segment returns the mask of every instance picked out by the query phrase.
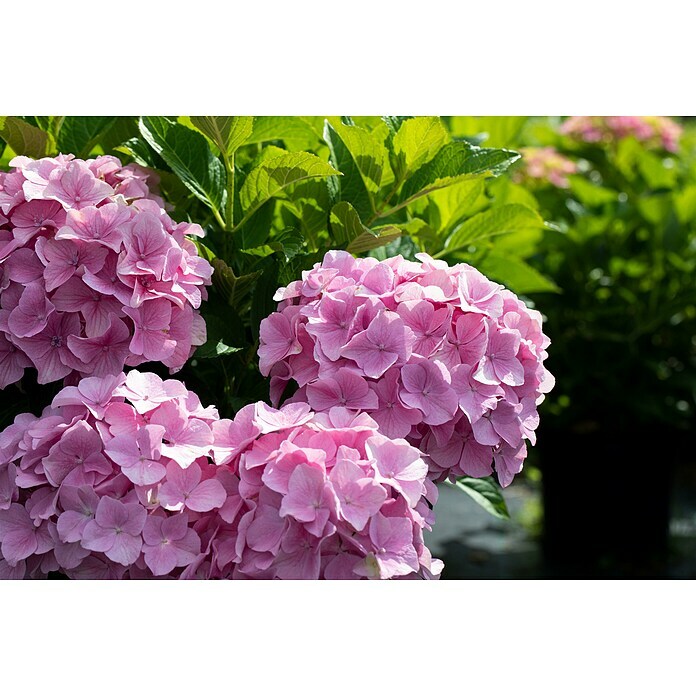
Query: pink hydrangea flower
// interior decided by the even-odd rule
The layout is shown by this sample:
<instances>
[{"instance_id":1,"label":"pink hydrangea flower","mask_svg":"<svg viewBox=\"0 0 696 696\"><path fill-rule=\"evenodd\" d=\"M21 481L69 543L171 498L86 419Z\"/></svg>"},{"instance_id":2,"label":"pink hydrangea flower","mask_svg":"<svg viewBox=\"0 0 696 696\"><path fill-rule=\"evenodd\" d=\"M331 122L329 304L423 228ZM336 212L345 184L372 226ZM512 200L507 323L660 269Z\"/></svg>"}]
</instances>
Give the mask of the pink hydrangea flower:
<instances>
[{"instance_id":1,"label":"pink hydrangea flower","mask_svg":"<svg viewBox=\"0 0 696 696\"><path fill-rule=\"evenodd\" d=\"M239 478L239 503L235 521L234 546L220 546L213 563L215 573L231 574L233 578L334 579L438 577L443 564L432 559L423 541L423 529L430 529L433 515L426 484L428 469L419 451L402 439L389 440L378 432L376 422L364 415L357 418L351 410L336 406L321 414L305 413L309 418L297 419L298 404L290 404L276 411L278 428L264 433L261 421L268 423L272 410L260 402L240 413L232 422L218 421L230 436L231 461L227 453L220 453Z\"/></svg>"},{"instance_id":2,"label":"pink hydrangea flower","mask_svg":"<svg viewBox=\"0 0 696 696\"><path fill-rule=\"evenodd\" d=\"M683 129L680 125L668 117L658 116L573 116L564 121L561 127L561 132L575 139L589 143L600 142L615 142L628 137L633 137L650 147L660 148L670 152L677 152L679 148L679 141Z\"/></svg>"},{"instance_id":3,"label":"pink hydrangea flower","mask_svg":"<svg viewBox=\"0 0 696 696\"><path fill-rule=\"evenodd\" d=\"M181 368L197 346L205 342L205 326L198 312L211 278L212 267L197 255L196 247L185 235L202 236L199 225L175 222L164 212L164 203L157 193L157 176L132 164L125 167L114 157L104 156L85 161L64 155L34 161L26 157L16 157L11 163L13 170L0 176L0 389L21 379L26 367L36 367L40 384L79 376L117 374L127 365L135 366L152 359L162 361L173 372Z\"/></svg>"},{"instance_id":4,"label":"pink hydrangea flower","mask_svg":"<svg viewBox=\"0 0 696 696\"><path fill-rule=\"evenodd\" d=\"M495 469L502 484L507 485L522 466L525 440L533 443L538 420L537 407L554 383L544 365L550 340L542 332L541 315L524 304L514 294L467 264L449 265L420 253L414 263L399 256L380 262L372 258L356 258L344 251L331 251L299 280L277 291L278 310L262 322L259 352L261 373L271 376L271 395L276 406L288 383L295 382L299 388L288 402L296 406L305 401L319 413L339 407L371 416L387 438L404 438L423 452L432 479L490 475Z\"/></svg>"},{"instance_id":5,"label":"pink hydrangea flower","mask_svg":"<svg viewBox=\"0 0 696 696\"><path fill-rule=\"evenodd\" d=\"M242 506L235 467L213 463L213 426L221 422L215 409L206 407L180 382L133 370L127 374L85 378L73 386L64 387L39 417L21 413L0 435L0 577L41 578L54 569L72 578L117 578L196 577L203 562L211 569L217 546L237 537L235 523Z\"/></svg>"},{"instance_id":6,"label":"pink hydrangea flower","mask_svg":"<svg viewBox=\"0 0 696 696\"><path fill-rule=\"evenodd\" d=\"M545 147L534 147L520 148L523 156L521 167L513 173L513 179L517 182L533 187L538 187L549 184L557 188L568 188L570 184L568 177L578 172L578 166L576 162L557 151L554 147L549 146Z\"/></svg>"}]
</instances>

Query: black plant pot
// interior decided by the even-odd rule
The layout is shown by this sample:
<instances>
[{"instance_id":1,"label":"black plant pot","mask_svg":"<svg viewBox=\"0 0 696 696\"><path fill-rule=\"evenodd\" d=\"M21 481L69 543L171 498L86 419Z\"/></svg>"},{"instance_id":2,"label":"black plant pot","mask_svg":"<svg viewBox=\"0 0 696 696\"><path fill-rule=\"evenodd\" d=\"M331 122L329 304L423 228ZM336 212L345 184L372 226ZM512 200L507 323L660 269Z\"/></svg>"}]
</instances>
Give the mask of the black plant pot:
<instances>
[{"instance_id":1,"label":"black plant pot","mask_svg":"<svg viewBox=\"0 0 696 696\"><path fill-rule=\"evenodd\" d=\"M671 482L678 453L679 432L665 428L661 430L634 427L617 429L589 424L584 428L555 429L549 426L539 432L539 454L543 477L544 517L544 550L547 572L550 577L597 578L656 578L665 577L669 535Z\"/></svg>"}]
</instances>

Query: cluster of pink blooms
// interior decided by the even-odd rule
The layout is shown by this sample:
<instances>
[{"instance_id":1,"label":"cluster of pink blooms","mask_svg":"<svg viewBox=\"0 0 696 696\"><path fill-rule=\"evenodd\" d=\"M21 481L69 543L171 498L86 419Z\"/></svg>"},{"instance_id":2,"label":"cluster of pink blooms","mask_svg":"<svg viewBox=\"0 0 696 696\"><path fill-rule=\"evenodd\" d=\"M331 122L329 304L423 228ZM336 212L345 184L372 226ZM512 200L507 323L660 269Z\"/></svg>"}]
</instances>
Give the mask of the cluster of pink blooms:
<instances>
[{"instance_id":1,"label":"cluster of pink blooms","mask_svg":"<svg viewBox=\"0 0 696 696\"><path fill-rule=\"evenodd\" d=\"M338 408L315 416L307 405L295 404L277 410L260 403L243 408L233 420L220 420L214 407L206 407L180 382L133 370L126 376L88 377L61 390L40 417L24 413L0 434L0 579L44 578L53 570L75 579L220 578L347 578L438 577L442 567L424 547L422 530L431 524L436 489L426 478L427 468L418 451L403 440L391 440L378 433L371 418Z\"/></svg>"},{"instance_id":2,"label":"cluster of pink blooms","mask_svg":"<svg viewBox=\"0 0 696 696\"><path fill-rule=\"evenodd\" d=\"M670 152L676 152L679 147L679 141L682 131L682 127L670 118L659 116L572 116L561 125L561 132L574 138L588 143L617 141L631 136L642 142L654 147L661 148Z\"/></svg>"},{"instance_id":3,"label":"cluster of pink blooms","mask_svg":"<svg viewBox=\"0 0 696 696\"><path fill-rule=\"evenodd\" d=\"M529 180L548 182L558 188L567 188L569 184L568 176L577 173L577 164L572 160L559 153L554 147L530 147L521 149L523 156L523 168L514 173L516 180L527 183L533 183Z\"/></svg>"},{"instance_id":4,"label":"cluster of pink blooms","mask_svg":"<svg viewBox=\"0 0 696 696\"><path fill-rule=\"evenodd\" d=\"M226 573L226 563L231 565L233 579L344 579L439 578L443 562L433 559L423 541L423 528L429 529L434 517L429 502L435 504L437 490L427 477L428 468L419 451L402 439L389 439L377 431L377 424L368 416L339 406L315 415L306 403L287 404L278 411L260 402L241 409L233 421L220 421L216 425L215 456L218 463L231 465L238 476L238 519L235 533L217 547L217 572Z\"/></svg>"},{"instance_id":5,"label":"cluster of pink blooms","mask_svg":"<svg viewBox=\"0 0 696 696\"><path fill-rule=\"evenodd\" d=\"M133 164L122 166L117 158L105 155L85 162L68 155L36 160L17 156L11 163L13 171L0 173L0 389L20 379L26 367L36 367L40 384L84 375L105 376L150 360L161 361L173 371L182 367L197 345L205 342L205 323L197 311L210 283L211 265L197 255L196 245L184 235L204 235L199 225L175 222L165 213L163 201L148 188L157 185L156 175Z\"/></svg>"},{"instance_id":6,"label":"cluster of pink blooms","mask_svg":"<svg viewBox=\"0 0 696 696\"><path fill-rule=\"evenodd\" d=\"M236 478L226 469L212 463L213 430L219 419L215 407L203 408L197 396L175 380L162 380L154 374L131 370L127 376L86 377L76 386L63 387L39 418L25 412L0 434L0 578L41 578L51 571L59 571L71 578L112 578L185 577L194 575L210 549L211 525L231 518L229 494L236 491Z\"/></svg>"},{"instance_id":7,"label":"cluster of pink blooms","mask_svg":"<svg viewBox=\"0 0 696 696\"><path fill-rule=\"evenodd\" d=\"M451 267L422 253L414 263L399 256L380 262L373 258L356 258L344 251L331 251L299 280L277 291L278 310L261 323L259 355L261 373L271 376L271 400L277 406L291 380L300 387L288 402L306 402L316 412L328 412L336 406L370 415L386 438L404 438L426 455L431 478L437 481L464 475L482 477L493 474L493 464L501 485L506 486L521 469L526 455L526 440L534 444L538 417L537 407L553 384L553 378L543 365L549 340L542 332L540 315L511 293L465 263Z\"/></svg>"}]
</instances>

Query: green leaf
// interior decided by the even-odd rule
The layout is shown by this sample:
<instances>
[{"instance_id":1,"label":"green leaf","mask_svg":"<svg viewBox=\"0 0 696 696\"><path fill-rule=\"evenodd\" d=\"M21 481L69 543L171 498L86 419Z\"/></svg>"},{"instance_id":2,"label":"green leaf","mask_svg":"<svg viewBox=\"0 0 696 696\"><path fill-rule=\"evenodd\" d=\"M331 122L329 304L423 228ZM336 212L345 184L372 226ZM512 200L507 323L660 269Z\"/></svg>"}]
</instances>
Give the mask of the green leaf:
<instances>
[{"instance_id":1,"label":"green leaf","mask_svg":"<svg viewBox=\"0 0 696 696\"><path fill-rule=\"evenodd\" d=\"M347 201L354 207L362 219L369 219L374 212L372 199L359 168L348 147L334 127L326 120L324 131L324 139L329 146L331 163L343 174L342 179L334 178L329 181L334 188L336 201Z\"/></svg>"},{"instance_id":2,"label":"green leaf","mask_svg":"<svg viewBox=\"0 0 696 696\"><path fill-rule=\"evenodd\" d=\"M301 252L304 244L304 238L301 232L293 228L287 228L266 244L258 247L247 249L242 249L242 252L254 256L264 258L274 253L279 252L283 253L286 262L290 261Z\"/></svg>"},{"instance_id":3,"label":"green leaf","mask_svg":"<svg viewBox=\"0 0 696 696\"><path fill-rule=\"evenodd\" d=\"M480 271L492 279L502 283L517 294L525 294L541 292L560 292L560 288L550 279L540 273L524 261L515 257L491 252L478 261L477 266Z\"/></svg>"},{"instance_id":4,"label":"green leaf","mask_svg":"<svg viewBox=\"0 0 696 696\"><path fill-rule=\"evenodd\" d=\"M137 136L127 140L113 149L117 152L126 154L133 158L136 163L142 166L161 170L166 168L166 162L151 148L147 144L142 138Z\"/></svg>"},{"instance_id":5,"label":"green leaf","mask_svg":"<svg viewBox=\"0 0 696 696\"><path fill-rule=\"evenodd\" d=\"M408 120L413 117L405 116L382 116L382 120L387 126L392 136L396 135L399 130L404 122Z\"/></svg>"},{"instance_id":6,"label":"green leaf","mask_svg":"<svg viewBox=\"0 0 696 696\"><path fill-rule=\"evenodd\" d=\"M618 199L618 192L611 189L593 184L584 177L579 175L572 175L568 177L571 189L581 203L586 206L593 207L600 206L606 203L616 202Z\"/></svg>"},{"instance_id":7,"label":"green leaf","mask_svg":"<svg viewBox=\"0 0 696 696\"><path fill-rule=\"evenodd\" d=\"M253 129L254 117L248 116L191 116L190 120L192 124L212 141L222 153L229 157L251 136Z\"/></svg>"},{"instance_id":8,"label":"green leaf","mask_svg":"<svg viewBox=\"0 0 696 696\"><path fill-rule=\"evenodd\" d=\"M444 232L450 230L465 217L469 217L486 205L488 201L485 195L485 183L482 178L464 181L433 193L427 200L422 202L426 207L431 203L436 206L439 219L434 224L436 228Z\"/></svg>"},{"instance_id":9,"label":"green leaf","mask_svg":"<svg viewBox=\"0 0 696 696\"><path fill-rule=\"evenodd\" d=\"M106 131L100 139L100 143L106 153L110 153L120 146L128 140L139 135L138 122L137 118L133 117L117 117L115 122L111 128Z\"/></svg>"},{"instance_id":10,"label":"green leaf","mask_svg":"<svg viewBox=\"0 0 696 696\"><path fill-rule=\"evenodd\" d=\"M542 228L544 224L543 219L535 210L519 204L508 204L502 206L489 209L474 216L457 227L446 241L445 252L450 253L464 248L477 241L498 235L507 234L523 230Z\"/></svg>"},{"instance_id":11,"label":"green leaf","mask_svg":"<svg viewBox=\"0 0 696 696\"><path fill-rule=\"evenodd\" d=\"M347 125L337 121L330 126L340 138L350 154L361 175L366 188L369 192L374 193L378 191L381 185L388 159L388 154L385 146L375 133L369 131L359 126Z\"/></svg>"},{"instance_id":12,"label":"green leaf","mask_svg":"<svg viewBox=\"0 0 696 696\"><path fill-rule=\"evenodd\" d=\"M81 158L88 157L94 147L100 139L116 122L116 117L110 116L66 116L63 121L57 136L57 145L59 150L64 153L72 153Z\"/></svg>"},{"instance_id":13,"label":"green leaf","mask_svg":"<svg viewBox=\"0 0 696 696\"><path fill-rule=\"evenodd\" d=\"M370 251L369 255L381 261L385 261L390 258L399 255L403 256L407 260L416 261L415 254L421 251L421 250L412 237L408 235L404 235L382 246Z\"/></svg>"},{"instance_id":14,"label":"green leaf","mask_svg":"<svg viewBox=\"0 0 696 696\"><path fill-rule=\"evenodd\" d=\"M669 159L664 159L651 152L646 151L642 151L638 159L638 167L643 177L649 186L654 189L669 188L673 188L676 184L678 173L673 161ZM672 167L667 166L671 161Z\"/></svg>"},{"instance_id":15,"label":"green leaf","mask_svg":"<svg viewBox=\"0 0 696 696\"><path fill-rule=\"evenodd\" d=\"M404 121L393 139L393 146L396 158L397 168L396 175L400 178L406 178L407 174L414 171L431 160L444 145L450 140L450 136L439 117L416 117Z\"/></svg>"},{"instance_id":16,"label":"green leaf","mask_svg":"<svg viewBox=\"0 0 696 696\"><path fill-rule=\"evenodd\" d=\"M304 152L288 153L265 160L259 165L250 171L240 190L240 202L245 214L240 225L267 201L282 194L290 186L304 180L331 176L339 173L335 169L315 155Z\"/></svg>"},{"instance_id":17,"label":"green leaf","mask_svg":"<svg viewBox=\"0 0 696 696\"><path fill-rule=\"evenodd\" d=\"M693 221L696 217L696 184L691 184L676 192L674 196L674 205L678 219L682 223Z\"/></svg>"},{"instance_id":18,"label":"green leaf","mask_svg":"<svg viewBox=\"0 0 696 696\"><path fill-rule=\"evenodd\" d=\"M495 199L496 204L506 204L515 203L522 204L535 210L539 209L539 204L534 195L527 190L524 186L512 182L509 177L500 177L492 182L487 186L489 194Z\"/></svg>"},{"instance_id":19,"label":"green leaf","mask_svg":"<svg viewBox=\"0 0 696 696\"><path fill-rule=\"evenodd\" d=\"M343 248L354 240L364 234L368 234L374 237L380 236L373 232L362 223L358 214L354 207L349 203L345 201L341 201L332 208L330 215L330 223L333 236L333 240L337 246Z\"/></svg>"},{"instance_id":20,"label":"green leaf","mask_svg":"<svg viewBox=\"0 0 696 696\"><path fill-rule=\"evenodd\" d=\"M330 196L327 183L328 179L314 179L298 182L287 191L288 199L285 204L296 216L299 220L302 233L312 247L319 247L319 237L328 233L328 223L329 211L331 207Z\"/></svg>"},{"instance_id":21,"label":"green leaf","mask_svg":"<svg viewBox=\"0 0 696 696\"><path fill-rule=\"evenodd\" d=\"M236 347L231 347L227 345L220 339L216 339L207 342L196 350L194 358L214 358L234 353L242 350L242 348Z\"/></svg>"},{"instance_id":22,"label":"green leaf","mask_svg":"<svg viewBox=\"0 0 696 696\"><path fill-rule=\"evenodd\" d=\"M443 146L432 160L421 167L407 180L402 189L400 199L403 204L469 178L499 175L520 158L519 153L501 149L487 149L474 146L466 142L461 141L449 143Z\"/></svg>"},{"instance_id":23,"label":"green leaf","mask_svg":"<svg viewBox=\"0 0 696 696\"><path fill-rule=\"evenodd\" d=\"M262 320L270 315L276 309L277 303L272 299L279 285L278 277L279 273L279 264L275 257L270 257L265 259L261 263L261 267L260 276L255 286L251 302L250 314L252 334L255 340L258 340L260 324Z\"/></svg>"},{"instance_id":24,"label":"green leaf","mask_svg":"<svg viewBox=\"0 0 696 696\"><path fill-rule=\"evenodd\" d=\"M310 120L302 117L274 116L258 116L254 119L252 132L246 139L245 144L253 144L276 140L282 140L290 150L311 149L320 142L320 135L311 124Z\"/></svg>"},{"instance_id":25,"label":"green leaf","mask_svg":"<svg viewBox=\"0 0 696 696\"><path fill-rule=\"evenodd\" d=\"M33 126L19 118L11 116L0 116L0 136L10 147L16 155L23 155L37 159L45 156L47 153L49 138L48 134L37 127Z\"/></svg>"},{"instance_id":26,"label":"green leaf","mask_svg":"<svg viewBox=\"0 0 696 696\"><path fill-rule=\"evenodd\" d=\"M451 131L454 136L472 136L478 134L486 134L485 143L492 147L515 147L519 145L519 136L528 120L528 116L485 116L481 117L461 116L453 116L451 120Z\"/></svg>"},{"instance_id":27,"label":"green leaf","mask_svg":"<svg viewBox=\"0 0 696 696\"><path fill-rule=\"evenodd\" d=\"M251 290L257 278L262 274L258 271L241 276L236 276L230 267L220 258L215 258L212 262L214 272L212 278L214 286L230 306L237 308L240 306L245 297Z\"/></svg>"},{"instance_id":28,"label":"green leaf","mask_svg":"<svg viewBox=\"0 0 696 696\"><path fill-rule=\"evenodd\" d=\"M182 125L163 117L141 117L140 122L140 130L144 138L191 191L220 217L220 211L224 209L227 194L225 188L226 178L223 164L212 152L204 136Z\"/></svg>"},{"instance_id":29,"label":"green leaf","mask_svg":"<svg viewBox=\"0 0 696 696\"><path fill-rule=\"evenodd\" d=\"M395 241L403 234L403 230L394 225L386 225L366 231L350 242L347 247L347 251L354 254L359 254L385 245Z\"/></svg>"},{"instance_id":30,"label":"green leaf","mask_svg":"<svg viewBox=\"0 0 696 696\"><path fill-rule=\"evenodd\" d=\"M511 519L508 510L500 489L492 477L479 478L465 477L461 477L453 484L448 484L465 492L484 509L492 515L499 518L506 519Z\"/></svg>"}]
</instances>

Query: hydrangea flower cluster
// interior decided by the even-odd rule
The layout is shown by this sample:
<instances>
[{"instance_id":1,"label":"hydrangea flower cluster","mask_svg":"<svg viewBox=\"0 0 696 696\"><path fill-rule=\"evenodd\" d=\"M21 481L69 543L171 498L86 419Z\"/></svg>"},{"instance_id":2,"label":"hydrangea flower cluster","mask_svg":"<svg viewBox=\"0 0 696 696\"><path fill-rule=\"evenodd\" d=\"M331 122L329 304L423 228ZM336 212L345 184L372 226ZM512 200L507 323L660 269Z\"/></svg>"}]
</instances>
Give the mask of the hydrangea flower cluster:
<instances>
[{"instance_id":1,"label":"hydrangea flower cluster","mask_svg":"<svg viewBox=\"0 0 696 696\"><path fill-rule=\"evenodd\" d=\"M84 161L68 155L36 160L17 156L11 163L13 171L0 173L0 389L20 379L26 367L36 367L40 384L85 375L99 376L118 374L126 365L134 366L150 360L161 361L173 371L182 367L197 345L205 343L205 324L198 311L213 270L186 235L203 236L203 230L196 224L176 223L165 213L163 201L156 195L157 175L134 164L123 166L116 157L104 156Z\"/></svg>"},{"instance_id":2,"label":"hydrangea flower cluster","mask_svg":"<svg viewBox=\"0 0 696 696\"><path fill-rule=\"evenodd\" d=\"M39 417L24 412L0 434L0 579L44 578L51 571L59 571L74 579L108 579L194 576L210 552L211 530L231 519L229 494L236 491L236 480L226 467L217 467L209 456L214 443L213 429L219 421L215 407L203 408L197 396L177 380L162 380L154 374L131 370L127 375L83 378L77 386L64 387Z\"/></svg>"},{"instance_id":3,"label":"hydrangea flower cluster","mask_svg":"<svg viewBox=\"0 0 696 696\"><path fill-rule=\"evenodd\" d=\"M574 138L588 143L603 142L612 142L631 136L648 145L671 152L677 152L679 147L679 140L683 129L679 124L667 117L656 116L574 116L566 120L561 127L561 132Z\"/></svg>"},{"instance_id":4,"label":"hydrangea flower cluster","mask_svg":"<svg viewBox=\"0 0 696 696\"><path fill-rule=\"evenodd\" d=\"M377 431L377 424L370 417L339 406L315 415L307 404L287 404L278 411L261 402L241 408L233 421L221 420L214 425L216 434L214 452L218 464L230 464L238 477L236 535L220 541L216 548L216 572L229 575L228 564L233 578L250 579L436 579L442 570L442 562L433 559L423 541L423 528L429 529L434 516L428 501L435 503L437 489L427 478L427 467L418 451L402 439L389 439Z\"/></svg>"},{"instance_id":5,"label":"hydrangea flower cluster","mask_svg":"<svg viewBox=\"0 0 696 696\"><path fill-rule=\"evenodd\" d=\"M577 164L572 160L559 153L554 147L529 147L520 149L523 155L523 167L515 173L515 179L526 183L547 182L558 188L569 188L568 176L574 174L578 171Z\"/></svg>"},{"instance_id":6,"label":"hydrangea flower cluster","mask_svg":"<svg viewBox=\"0 0 696 696\"><path fill-rule=\"evenodd\" d=\"M542 332L541 314L528 308L515 295L465 263L451 267L422 253L414 263L399 256L380 262L373 258L356 258L344 251L331 251L299 280L277 291L278 310L261 323L259 355L261 373L271 376L271 400L277 406L290 380L300 386L289 402L307 402L314 411L328 412L335 406L369 414L387 438L403 438L426 454L431 476L435 481L465 475L481 477L493 474L493 463L501 484L506 487L523 466L527 439L534 445L538 419L537 406L553 385L553 378L543 365L549 340Z\"/></svg>"}]
</instances>

